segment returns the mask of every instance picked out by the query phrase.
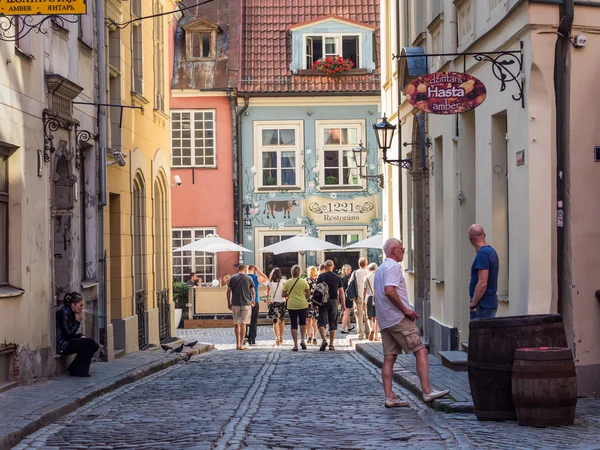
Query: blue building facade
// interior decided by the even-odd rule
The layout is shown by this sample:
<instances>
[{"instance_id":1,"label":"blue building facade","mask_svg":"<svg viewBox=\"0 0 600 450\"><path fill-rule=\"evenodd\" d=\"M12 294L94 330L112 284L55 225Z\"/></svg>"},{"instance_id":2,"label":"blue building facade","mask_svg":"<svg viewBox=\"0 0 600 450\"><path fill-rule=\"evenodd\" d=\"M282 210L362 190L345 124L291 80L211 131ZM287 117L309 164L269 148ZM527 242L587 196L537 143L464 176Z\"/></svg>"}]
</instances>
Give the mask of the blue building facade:
<instances>
[{"instance_id":1,"label":"blue building facade","mask_svg":"<svg viewBox=\"0 0 600 450\"><path fill-rule=\"evenodd\" d=\"M382 170L373 125L380 116L380 96L377 57L378 32L375 25L376 15L366 14L362 23L360 14L348 17L345 8L331 6L332 15L320 16L309 6L297 6L301 13L294 17L282 16L269 25L274 34L285 38L264 42L264 35L258 32L265 19L256 0L248 0L258 6L245 9L253 12L245 15L243 27L243 69L238 90L247 107L240 117L241 191L243 222L240 232L242 245L254 252L244 254L244 262L257 264L266 274L274 267L280 267L286 275L292 265L311 266L332 258L338 269L345 263L357 268L358 259L364 255L371 262L380 262L381 252L377 250L302 252L277 255L261 251L264 247L300 234L306 234L342 246L377 234L382 228L381 189L376 179L366 180L360 176L380 174ZM313 62L328 56L340 56L353 62L353 69L328 78L312 68ZM369 151L365 168L360 172L354 157L354 149L361 145Z\"/></svg>"}]
</instances>

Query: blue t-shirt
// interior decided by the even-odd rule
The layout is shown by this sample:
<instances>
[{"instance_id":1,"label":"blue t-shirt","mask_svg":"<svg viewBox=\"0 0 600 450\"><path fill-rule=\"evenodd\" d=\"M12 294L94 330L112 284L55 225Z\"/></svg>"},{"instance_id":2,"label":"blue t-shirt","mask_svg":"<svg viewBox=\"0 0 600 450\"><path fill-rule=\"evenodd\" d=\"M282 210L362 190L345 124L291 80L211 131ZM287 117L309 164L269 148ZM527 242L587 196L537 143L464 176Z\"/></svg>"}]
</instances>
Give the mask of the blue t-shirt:
<instances>
[{"instance_id":1,"label":"blue t-shirt","mask_svg":"<svg viewBox=\"0 0 600 450\"><path fill-rule=\"evenodd\" d=\"M249 277L251 277L254 283L255 289L255 301L258 306L259 298L259 287L258 276L254 274L248 274Z\"/></svg>"},{"instance_id":2,"label":"blue t-shirt","mask_svg":"<svg viewBox=\"0 0 600 450\"><path fill-rule=\"evenodd\" d=\"M471 275L469 291L471 300L474 294L475 289L478 282L478 269L489 270L487 287L485 293L477 305L483 308L494 309L498 309L497 287L498 281L499 261L497 253L492 247L488 245L480 248L476 255L471 268Z\"/></svg>"}]
</instances>

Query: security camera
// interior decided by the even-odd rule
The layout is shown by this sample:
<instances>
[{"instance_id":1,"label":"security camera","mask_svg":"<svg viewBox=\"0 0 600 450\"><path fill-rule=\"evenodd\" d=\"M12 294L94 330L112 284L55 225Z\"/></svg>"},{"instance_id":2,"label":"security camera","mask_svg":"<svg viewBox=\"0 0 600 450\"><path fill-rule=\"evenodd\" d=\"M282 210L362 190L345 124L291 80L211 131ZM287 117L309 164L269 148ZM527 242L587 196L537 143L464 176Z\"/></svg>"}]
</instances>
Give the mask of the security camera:
<instances>
[{"instance_id":1,"label":"security camera","mask_svg":"<svg viewBox=\"0 0 600 450\"><path fill-rule=\"evenodd\" d=\"M117 150L113 150L112 153L112 155L116 163L121 167L126 165L125 156L121 151Z\"/></svg>"},{"instance_id":2,"label":"security camera","mask_svg":"<svg viewBox=\"0 0 600 450\"><path fill-rule=\"evenodd\" d=\"M182 181L179 175L174 175L174 178L173 176L176 185L179 186L183 185L182 184Z\"/></svg>"}]
</instances>

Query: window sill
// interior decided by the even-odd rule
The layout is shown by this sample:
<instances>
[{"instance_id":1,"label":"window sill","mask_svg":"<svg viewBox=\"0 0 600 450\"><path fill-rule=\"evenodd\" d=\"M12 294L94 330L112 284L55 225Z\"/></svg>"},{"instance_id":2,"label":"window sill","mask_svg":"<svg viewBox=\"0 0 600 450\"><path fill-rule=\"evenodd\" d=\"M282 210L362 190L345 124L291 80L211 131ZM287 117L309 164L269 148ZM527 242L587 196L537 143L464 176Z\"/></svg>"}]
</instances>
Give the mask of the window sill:
<instances>
[{"instance_id":1,"label":"window sill","mask_svg":"<svg viewBox=\"0 0 600 450\"><path fill-rule=\"evenodd\" d=\"M165 120L170 120L170 118L168 114L167 114L162 110L155 108L153 110L154 114L159 116Z\"/></svg>"},{"instance_id":2,"label":"window sill","mask_svg":"<svg viewBox=\"0 0 600 450\"><path fill-rule=\"evenodd\" d=\"M82 282L81 280L81 285L82 289L89 289L95 287L96 287L99 285L98 281L94 280L83 280Z\"/></svg>"},{"instance_id":3,"label":"window sill","mask_svg":"<svg viewBox=\"0 0 600 450\"><path fill-rule=\"evenodd\" d=\"M17 47L15 45L15 54L20 58L30 63L35 60L34 56L23 51Z\"/></svg>"},{"instance_id":4,"label":"window sill","mask_svg":"<svg viewBox=\"0 0 600 450\"><path fill-rule=\"evenodd\" d=\"M498 301L504 303L509 303L509 299L508 296L498 296Z\"/></svg>"},{"instance_id":5,"label":"window sill","mask_svg":"<svg viewBox=\"0 0 600 450\"><path fill-rule=\"evenodd\" d=\"M341 72L332 77L328 78L333 78L341 76L360 75L366 75L370 72L366 69L352 69L347 71ZM302 69L297 71L296 75L301 76L320 76L325 77L325 74L319 70L313 69Z\"/></svg>"},{"instance_id":6,"label":"window sill","mask_svg":"<svg viewBox=\"0 0 600 450\"><path fill-rule=\"evenodd\" d=\"M218 168L217 165L211 166L193 166L189 165L191 166L171 166L171 169L183 170L186 169L190 170L193 169L205 170L212 169L216 169Z\"/></svg>"},{"instance_id":7,"label":"window sill","mask_svg":"<svg viewBox=\"0 0 600 450\"><path fill-rule=\"evenodd\" d=\"M14 287L10 285L3 285L5 286L0 286L0 298L5 298L18 297L23 295L25 291L22 289Z\"/></svg>"},{"instance_id":8,"label":"window sill","mask_svg":"<svg viewBox=\"0 0 600 450\"><path fill-rule=\"evenodd\" d=\"M365 187L360 185L347 186L341 185L324 185L320 186L319 186L318 190L321 191L325 192L344 191L361 191L365 190Z\"/></svg>"},{"instance_id":9,"label":"window sill","mask_svg":"<svg viewBox=\"0 0 600 450\"><path fill-rule=\"evenodd\" d=\"M92 45L91 45L87 43L80 37L78 40L80 48L81 48L85 51L89 52L91 55L91 51L92 53L94 49L93 49Z\"/></svg>"},{"instance_id":10,"label":"window sill","mask_svg":"<svg viewBox=\"0 0 600 450\"><path fill-rule=\"evenodd\" d=\"M433 278L430 280L436 284L444 284L444 280L442 279Z\"/></svg>"},{"instance_id":11,"label":"window sill","mask_svg":"<svg viewBox=\"0 0 600 450\"><path fill-rule=\"evenodd\" d=\"M133 101L136 101L142 104L146 105L150 103L150 99L149 101L146 97L139 93L135 91L131 91L131 96Z\"/></svg>"},{"instance_id":12,"label":"window sill","mask_svg":"<svg viewBox=\"0 0 600 450\"><path fill-rule=\"evenodd\" d=\"M405 269L405 273L413 275L411 274L414 274L414 270L412 269Z\"/></svg>"},{"instance_id":13,"label":"window sill","mask_svg":"<svg viewBox=\"0 0 600 450\"><path fill-rule=\"evenodd\" d=\"M300 191L303 189L302 188L298 186L269 186L267 187L260 187L256 188L257 193L258 192L273 192L286 191L284 192Z\"/></svg>"}]
</instances>

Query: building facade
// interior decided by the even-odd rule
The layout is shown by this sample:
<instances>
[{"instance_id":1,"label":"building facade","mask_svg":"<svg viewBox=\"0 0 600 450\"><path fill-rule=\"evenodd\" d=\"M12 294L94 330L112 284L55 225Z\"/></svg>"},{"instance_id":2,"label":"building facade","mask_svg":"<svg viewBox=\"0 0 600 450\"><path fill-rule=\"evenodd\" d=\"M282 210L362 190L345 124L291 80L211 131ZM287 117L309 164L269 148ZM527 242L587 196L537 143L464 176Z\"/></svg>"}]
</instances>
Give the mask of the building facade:
<instances>
[{"instance_id":1,"label":"building facade","mask_svg":"<svg viewBox=\"0 0 600 450\"><path fill-rule=\"evenodd\" d=\"M172 244L175 249L213 233L231 241L235 241L234 198L237 193L237 182L234 178L234 155L237 151L236 106L237 68L240 22L239 1L220 0L197 6L195 2L180 2L179 8L195 4L173 26L170 33L170 57L172 74L170 87L171 121L171 172L173 177L178 176L181 182L172 189ZM238 254L231 252L216 254L201 252L177 252L173 252L173 276L175 281L186 282L190 272L195 271L206 286L226 274L232 274L237 270L233 265L238 263Z\"/></svg>"},{"instance_id":2,"label":"building facade","mask_svg":"<svg viewBox=\"0 0 600 450\"><path fill-rule=\"evenodd\" d=\"M412 172L387 167L388 188L385 193L384 234L402 236L408 252L404 265L415 305L422 318L420 325L432 351L455 349L468 337L469 309L468 280L475 252L466 236L469 225L480 222L486 230L488 243L497 250L500 260L498 316L561 312L576 359L581 393L598 392L600 353L594 343L598 341L598 328L591 325L600 319L600 305L594 296L597 286L585 280L597 269L600 260L584 242L594 241L599 231L591 225L600 212L583 187L598 183L592 156L596 131L582 127L593 115L583 88L589 85L588 72L564 71L571 84L561 85L570 96L568 104L557 102L555 72L566 58L571 58L571 67L595 62L591 55L598 40L592 34L585 50L567 45L561 58L555 59L556 31L565 11L552 2L499 0L427 1L382 1L382 107L398 129L392 151L400 158L412 159ZM422 114L408 102L403 92L410 81L421 74L450 71L465 72L481 80L487 88L487 99L476 109L457 115ZM591 5L576 7L573 35L597 28L590 22L600 11ZM590 148L589 153L575 152L575 148ZM559 187L567 182L566 192ZM397 61L391 55L403 55Z\"/></svg>"},{"instance_id":3,"label":"building facade","mask_svg":"<svg viewBox=\"0 0 600 450\"><path fill-rule=\"evenodd\" d=\"M94 138L96 134L96 108L93 104L97 99L94 80L97 68L94 54L96 46L93 9L89 10L76 24L55 17L51 25L46 22L47 34L28 32L22 17L3 18L0 52L5 63L0 85L0 211L0 386L13 382L28 383L63 372L64 366L55 357L55 313L62 304L64 294L73 291L82 292L87 313L82 328L83 332L97 339L98 284L96 280L99 254L97 244L98 151Z\"/></svg>"},{"instance_id":4,"label":"building facade","mask_svg":"<svg viewBox=\"0 0 600 450\"><path fill-rule=\"evenodd\" d=\"M374 0L341 6L334 1L325 0L320 6L281 0L266 6L255 0L246 0L242 28L242 70L238 87L241 128L240 152L241 162L240 235L238 240L255 253L244 254L244 261L256 263L266 274L274 267L280 267L287 276L292 265L298 263L303 267L332 258L339 269L346 262L356 268L359 257L368 256L373 261L379 261L380 252L352 251L322 252L318 254L291 253L276 255L260 251L263 247L303 233L343 246L375 234L381 229L381 190L376 180L364 180L353 158L353 149L362 144L369 151L365 174L380 174L379 159L372 125L378 117L380 108L378 52L379 2ZM328 56L339 56L354 63L351 70L329 77L312 67L314 63Z\"/></svg>"},{"instance_id":5,"label":"building facade","mask_svg":"<svg viewBox=\"0 0 600 450\"><path fill-rule=\"evenodd\" d=\"M170 160L167 32L173 15L160 15L174 9L173 2L132 0L126 3L112 1L106 2L107 31L107 66L105 70L108 104L108 134L107 203L104 209L107 287L108 345L109 358L138 350L149 344L156 344L171 336L173 315L171 284L172 277L171 252ZM119 155L125 156L125 163L119 161Z\"/></svg>"}]
</instances>

